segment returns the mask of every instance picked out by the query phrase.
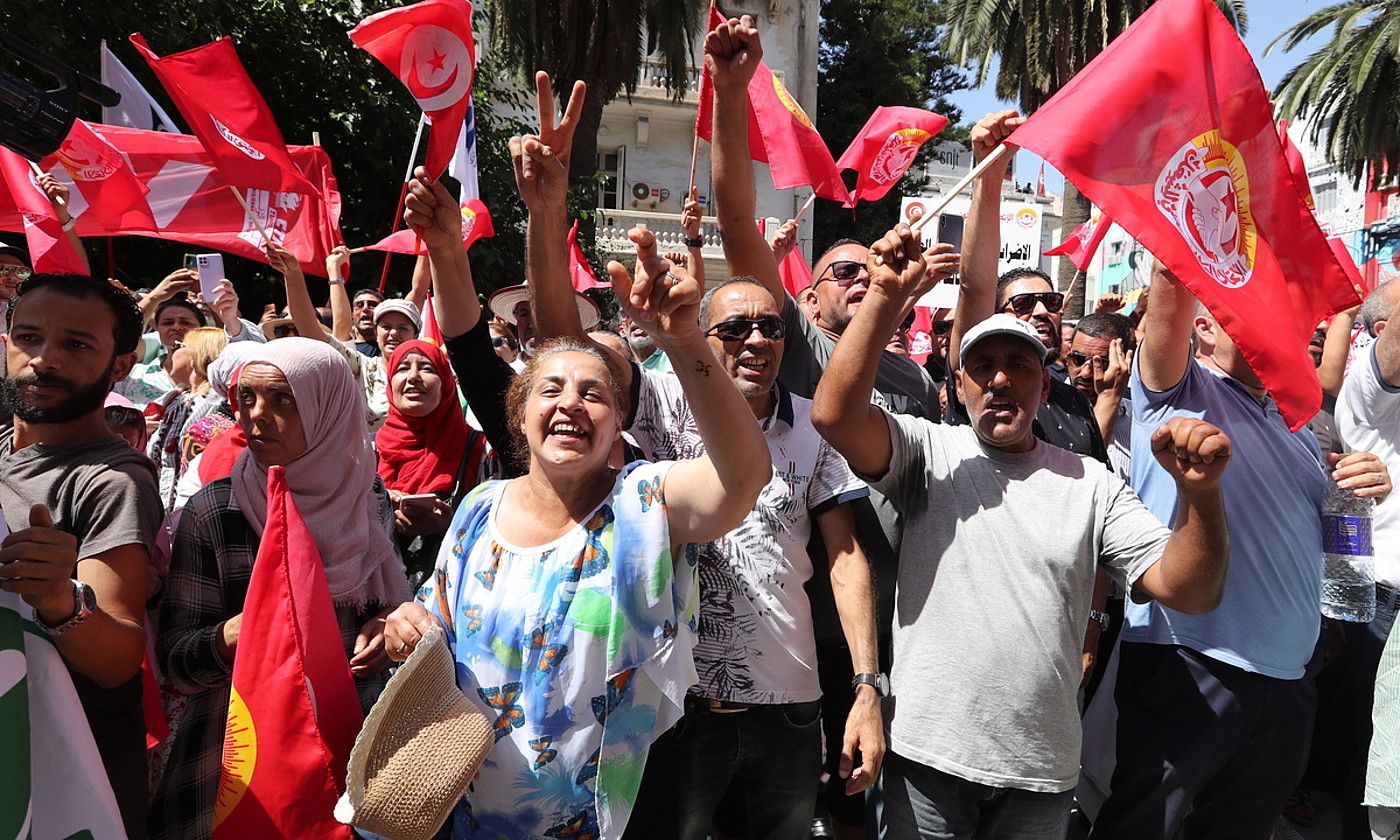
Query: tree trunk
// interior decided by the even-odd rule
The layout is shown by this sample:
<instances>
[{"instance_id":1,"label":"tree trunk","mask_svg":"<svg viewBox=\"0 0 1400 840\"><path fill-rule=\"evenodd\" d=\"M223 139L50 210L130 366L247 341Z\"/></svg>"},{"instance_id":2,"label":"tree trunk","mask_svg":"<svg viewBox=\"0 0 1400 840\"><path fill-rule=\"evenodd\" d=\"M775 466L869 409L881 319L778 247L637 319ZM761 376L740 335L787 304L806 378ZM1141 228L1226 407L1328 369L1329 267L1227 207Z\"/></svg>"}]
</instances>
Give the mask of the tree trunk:
<instances>
[{"instance_id":1,"label":"tree trunk","mask_svg":"<svg viewBox=\"0 0 1400 840\"><path fill-rule=\"evenodd\" d=\"M587 184L586 204L591 211L597 207L595 176L597 172L598 143L597 138L605 103L599 86L590 81L585 101L574 137L570 167L571 188L578 189L580 184ZM595 241L596 221L591 212L588 217L580 219L579 239L591 245Z\"/></svg>"},{"instance_id":2,"label":"tree trunk","mask_svg":"<svg viewBox=\"0 0 1400 840\"><path fill-rule=\"evenodd\" d=\"M1064 182L1064 192L1062 204L1061 238L1067 235L1078 226L1088 221L1091 209L1090 201L1074 187L1067 178ZM1088 279L1086 274L1077 294L1066 299L1066 306L1062 317L1067 320L1076 320L1084 315L1088 289ZM1069 259L1060 256L1055 288L1067 294L1071 293L1077 269Z\"/></svg>"}]
</instances>

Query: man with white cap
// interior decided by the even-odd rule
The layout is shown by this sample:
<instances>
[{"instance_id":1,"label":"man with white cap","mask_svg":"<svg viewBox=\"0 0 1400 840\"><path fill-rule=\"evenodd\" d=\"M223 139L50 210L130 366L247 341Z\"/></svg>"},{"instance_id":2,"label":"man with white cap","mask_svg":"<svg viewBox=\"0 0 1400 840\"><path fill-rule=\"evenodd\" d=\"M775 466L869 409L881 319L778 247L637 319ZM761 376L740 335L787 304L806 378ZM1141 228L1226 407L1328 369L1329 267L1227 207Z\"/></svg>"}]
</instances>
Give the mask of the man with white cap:
<instances>
[{"instance_id":1,"label":"man with white cap","mask_svg":"<svg viewBox=\"0 0 1400 840\"><path fill-rule=\"evenodd\" d=\"M835 350L812 402L812 422L858 473L896 503L906 520L897 582L889 753L871 801L880 838L997 836L1014 828L1018 837L1064 838L1078 769L1080 726L1076 701L1082 629L1088 617L1096 567L1104 567L1139 599L1152 598L1190 614L1212 610L1221 598L1228 545L1219 482L1229 460L1231 442L1216 427L1197 419L1176 417L1152 435L1153 454L1178 484L1181 502L1173 531L1162 526L1125 483L1099 462L1039 441L1032 432L1034 418L1050 387L1044 345L1033 327L1005 313L991 316L962 334L955 385L972 424L953 427L890 412L869 403L879 354L906 309L928 287L919 237L902 224L873 246L867 264L871 290Z\"/></svg>"}]
</instances>

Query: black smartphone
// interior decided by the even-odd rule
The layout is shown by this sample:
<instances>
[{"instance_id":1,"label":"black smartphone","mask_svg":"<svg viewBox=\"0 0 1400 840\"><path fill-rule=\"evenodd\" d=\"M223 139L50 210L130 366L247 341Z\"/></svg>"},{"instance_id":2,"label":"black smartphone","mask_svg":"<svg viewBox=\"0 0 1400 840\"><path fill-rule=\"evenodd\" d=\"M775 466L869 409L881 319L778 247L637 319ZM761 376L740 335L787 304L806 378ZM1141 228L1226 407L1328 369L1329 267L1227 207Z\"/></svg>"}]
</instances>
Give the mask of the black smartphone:
<instances>
[{"instance_id":1,"label":"black smartphone","mask_svg":"<svg viewBox=\"0 0 1400 840\"><path fill-rule=\"evenodd\" d=\"M956 214L945 213L939 215L937 222L936 236L938 242L952 245L955 252L961 252L965 220L963 216Z\"/></svg>"}]
</instances>

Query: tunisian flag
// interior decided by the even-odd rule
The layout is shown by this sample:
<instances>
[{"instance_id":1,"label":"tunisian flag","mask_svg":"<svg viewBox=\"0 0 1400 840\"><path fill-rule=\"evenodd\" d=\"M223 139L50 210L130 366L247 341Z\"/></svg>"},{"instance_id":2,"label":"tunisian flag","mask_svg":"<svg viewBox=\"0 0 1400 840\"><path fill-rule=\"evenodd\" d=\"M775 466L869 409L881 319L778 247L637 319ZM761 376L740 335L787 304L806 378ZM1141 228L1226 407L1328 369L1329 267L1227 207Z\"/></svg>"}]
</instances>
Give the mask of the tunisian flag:
<instances>
[{"instance_id":1,"label":"tunisian flag","mask_svg":"<svg viewBox=\"0 0 1400 840\"><path fill-rule=\"evenodd\" d=\"M76 217L89 212L107 226L120 227L127 224L136 225L153 222L145 197L147 191L119 151L109 143L98 129L82 120L76 120L71 130L55 154L44 159L40 167L48 170L56 163L66 171L86 207L85 211L74 210L70 188L70 211Z\"/></svg>"},{"instance_id":2,"label":"tunisian flag","mask_svg":"<svg viewBox=\"0 0 1400 840\"><path fill-rule=\"evenodd\" d=\"M294 164L270 109L240 62L232 40L227 36L193 49L163 57L152 52L141 33L133 33L129 39L154 72L222 174L224 182L239 187L314 194L315 188Z\"/></svg>"},{"instance_id":3,"label":"tunisian flag","mask_svg":"<svg viewBox=\"0 0 1400 840\"><path fill-rule=\"evenodd\" d=\"M33 270L37 272L88 275L90 270L84 257L77 252L68 239L50 202L35 180L29 161L6 148L0 148L0 229L24 232Z\"/></svg>"},{"instance_id":4,"label":"tunisian flag","mask_svg":"<svg viewBox=\"0 0 1400 840\"><path fill-rule=\"evenodd\" d=\"M854 169L858 173L856 186L845 206L852 207L860 200L874 201L883 198L911 166L920 147L949 123L945 117L923 109L899 106L890 107L882 106L877 108L836 164L839 170Z\"/></svg>"},{"instance_id":5,"label":"tunisian flag","mask_svg":"<svg viewBox=\"0 0 1400 840\"><path fill-rule=\"evenodd\" d=\"M1078 226L1065 237L1060 244L1043 252L1047 256L1065 256L1081 271L1087 271L1091 261L1101 244L1112 224L1112 220L1100 210L1094 210L1087 221Z\"/></svg>"},{"instance_id":6,"label":"tunisian flag","mask_svg":"<svg viewBox=\"0 0 1400 840\"><path fill-rule=\"evenodd\" d=\"M81 237L136 235L172 240L265 262L261 234L246 215L197 137L99 124L103 137L122 154L147 192L144 197L150 216L127 213L118 225L108 225L96 214L83 211L81 190L70 192L70 210L77 219L76 231ZM325 277L325 256L341 241L338 227L340 199L330 161L323 148L315 146L292 146L287 150L295 166L320 187L320 195L246 188L241 191L251 210L275 241L293 251L305 273ZM71 176L60 163L44 159L50 174L74 187ZM22 230L11 223L0 213L0 230Z\"/></svg>"},{"instance_id":7,"label":"tunisian flag","mask_svg":"<svg viewBox=\"0 0 1400 840\"><path fill-rule=\"evenodd\" d=\"M476 240L494 236L494 229L492 219L486 205L478 199L469 198L461 206L462 221L461 226L464 249L469 250ZM366 250L406 254L427 254L427 248L422 245L413 229L400 230L369 246L364 246L362 250Z\"/></svg>"},{"instance_id":8,"label":"tunisian flag","mask_svg":"<svg viewBox=\"0 0 1400 840\"><path fill-rule=\"evenodd\" d=\"M1066 175L1080 190L1161 260L1216 317L1275 400L1294 431L1314 416L1321 403L1320 383L1305 347L1317 322L1359 301L1294 184L1280 145L1267 95L1245 46L1211 0L1163 0L1155 4L1008 138L1008 142L1034 151Z\"/></svg>"},{"instance_id":9,"label":"tunisian flag","mask_svg":"<svg viewBox=\"0 0 1400 840\"><path fill-rule=\"evenodd\" d=\"M808 116L762 60L748 86L749 106L749 142L751 159L768 163L775 189L785 189L809 184L820 197L845 202L850 196L830 152ZM702 74L696 129L697 136L712 143L713 119L713 84L707 65ZM728 21L712 4L709 11L710 31Z\"/></svg>"},{"instance_id":10,"label":"tunisian flag","mask_svg":"<svg viewBox=\"0 0 1400 840\"><path fill-rule=\"evenodd\" d=\"M610 288L610 283L601 282L595 272L578 243L579 222L575 220L568 235L567 240L569 251L569 269L571 285L574 291L580 293L593 288Z\"/></svg>"},{"instance_id":11,"label":"tunisian flag","mask_svg":"<svg viewBox=\"0 0 1400 840\"><path fill-rule=\"evenodd\" d=\"M427 149L425 166L429 179L440 176L454 156L470 104L475 68L475 55L471 24L472 6L467 0L425 0L413 5L377 13L365 19L349 33L351 40L390 69L410 91L432 126Z\"/></svg>"},{"instance_id":12,"label":"tunisian flag","mask_svg":"<svg viewBox=\"0 0 1400 840\"><path fill-rule=\"evenodd\" d=\"M318 551L290 495L282 467L271 467L268 478L266 523L244 603L242 632L235 654L221 770L213 817L214 838L287 837L351 837L350 827L338 824L332 813L343 784L349 753L363 719Z\"/></svg>"}]
</instances>

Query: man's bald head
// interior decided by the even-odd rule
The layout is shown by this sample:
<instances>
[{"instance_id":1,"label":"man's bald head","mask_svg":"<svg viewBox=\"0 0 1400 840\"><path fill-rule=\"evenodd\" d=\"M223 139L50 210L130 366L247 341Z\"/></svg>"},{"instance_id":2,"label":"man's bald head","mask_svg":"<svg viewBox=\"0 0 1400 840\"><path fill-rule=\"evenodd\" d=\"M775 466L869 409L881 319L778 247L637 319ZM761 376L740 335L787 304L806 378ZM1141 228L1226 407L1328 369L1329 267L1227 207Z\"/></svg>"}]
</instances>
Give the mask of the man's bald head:
<instances>
[{"instance_id":1,"label":"man's bald head","mask_svg":"<svg viewBox=\"0 0 1400 840\"><path fill-rule=\"evenodd\" d=\"M1384 328L1392 312L1400 302L1400 282L1391 282L1378 287L1368 294L1363 303L1360 313L1364 326L1372 336L1376 336Z\"/></svg>"}]
</instances>

